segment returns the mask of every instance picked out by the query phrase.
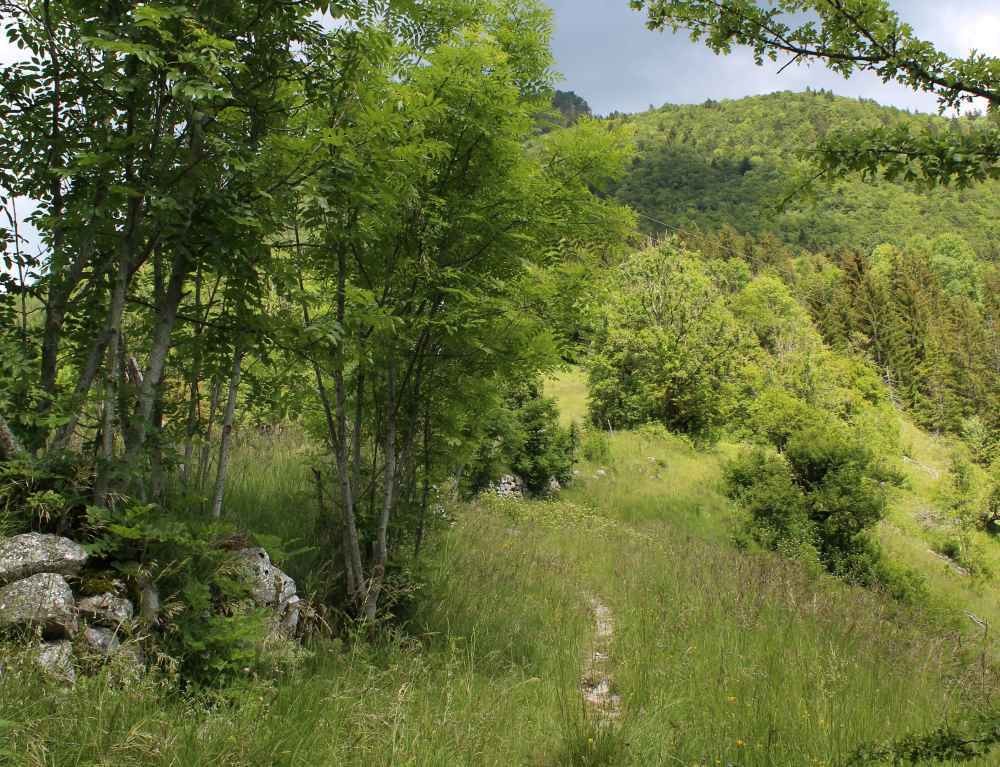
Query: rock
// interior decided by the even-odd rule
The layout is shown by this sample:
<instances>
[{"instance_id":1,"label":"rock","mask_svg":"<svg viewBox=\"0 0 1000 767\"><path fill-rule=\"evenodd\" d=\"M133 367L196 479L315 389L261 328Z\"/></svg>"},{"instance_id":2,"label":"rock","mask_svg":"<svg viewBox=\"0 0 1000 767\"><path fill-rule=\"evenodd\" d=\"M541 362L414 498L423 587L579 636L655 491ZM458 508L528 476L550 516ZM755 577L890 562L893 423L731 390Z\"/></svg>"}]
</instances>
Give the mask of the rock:
<instances>
[{"instance_id":1,"label":"rock","mask_svg":"<svg viewBox=\"0 0 1000 767\"><path fill-rule=\"evenodd\" d=\"M4 539L0 542L0 586L41 573L53 573L65 576L70 576L79 573L88 558L83 548L73 541L58 536L34 533L28 533Z\"/></svg>"},{"instance_id":2,"label":"rock","mask_svg":"<svg viewBox=\"0 0 1000 767\"><path fill-rule=\"evenodd\" d=\"M44 643L39 650L35 658L35 663L54 679L72 684L76 682L76 674L73 662L72 642L66 640L56 642Z\"/></svg>"},{"instance_id":3,"label":"rock","mask_svg":"<svg viewBox=\"0 0 1000 767\"><path fill-rule=\"evenodd\" d=\"M548 484L548 490L549 494L558 494L562 489L561 484L557 478L553 476L554 477L550 477Z\"/></svg>"},{"instance_id":4,"label":"rock","mask_svg":"<svg viewBox=\"0 0 1000 767\"><path fill-rule=\"evenodd\" d=\"M127 599L115 596L111 592L79 600L78 611L79 615L95 625L104 626L115 628L124 623L132 620L134 613L133 604Z\"/></svg>"},{"instance_id":5,"label":"rock","mask_svg":"<svg viewBox=\"0 0 1000 767\"><path fill-rule=\"evenodd\" d=\"M149 624L154 624L158 622L160 613L161 605L159 592L155 585L147 579L142 579L139 584L140 594L140 617Z\"/></svg>"},{"instance_id":6,"label":"rock","mask_svg":"<svg viewBox=\"0 0 1000 767\"><path fill-rule=\"evenodd\" d=\"M284 612L280 624L281 629L289 636L294 636L297 629L300 617L300 607L299 609L300 600L298 596L292 596L287 602L284 607Z\"/></svg>"},{"instance_id":7,"label":"rock","mask_svg":"<svg viewBox=\"0 0 1000 767\"><path fill-rule=\"evenodd\" d=\"M108 657L117 653L121 646L120 640L116 637L116 632L110 629L102 627L91 626L84 631L83 636L85 642L88 648L101 655Z\"/></svg>"},{"instance_id":8,"label":"rock","mask_svg":"<svg viewBox=\"0 0 1000 767\"><path fill-rule=\"evenodd\" d=\"M518 476L509 474L501 477L496 486L496 493L499 497L504 498L519 499L523 497L525 488L524 482Z\"/></svg>"},{"instance_id":9,"label":"rock","mask_svg":"<svg viewBox=\"0 0 1000 767\"><path fill-rule=\"evenodd\" d=\"M46 573L32 576L0 588L0 628L22 627L27 628L40 627L46 637L53 638L70 636L77 631L76 605L71 590L63 575Z\"/></svg>"},{"instance_id":10,"label":"rock","mask_svg":"<svg viewBox=\"0 0 1000 767\"><path fill-rule=\"evenodd\" d=\"M244 562L244 573L254 600L258 605L282 609L297 593L296 584L290 577L272 563L265 549L257 547L239 550L236 555Z\"/></svg>"}]
</instances>

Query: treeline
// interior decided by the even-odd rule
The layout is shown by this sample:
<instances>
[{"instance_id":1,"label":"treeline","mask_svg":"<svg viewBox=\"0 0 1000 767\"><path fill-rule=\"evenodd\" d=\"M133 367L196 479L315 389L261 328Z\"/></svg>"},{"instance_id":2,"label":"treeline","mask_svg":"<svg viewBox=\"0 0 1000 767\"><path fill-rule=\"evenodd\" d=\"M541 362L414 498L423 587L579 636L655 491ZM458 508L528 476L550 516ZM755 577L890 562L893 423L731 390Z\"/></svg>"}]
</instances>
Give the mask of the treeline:
<instances>
[{"instance_id":1,"label":"treeline","mask_svg":"<svg viewBox=\"0 0 1000 767\"><path fill-rule=\"evenodd\" d=\"M903 248L885 243L868 252L846 247L819 253L805 253L789 248L774 237L743 236L730 229L714 234L687 233L684 241L715 258L742 257L754 271L769 271L779 275L806 309L825 342L838 351L864 359L878 371L898 404L929 430L963 437L979 462L990 466L1000 448L1000 357L998 286L1000 267L979 259L964 238L954 234L911 238Z\"/></svg>"},{"instance_id":2,"label":"treeline","mask_svg":"<svg viewBox=\"0 0 1000 767\"><path fill-rule=\"evenodd\" d=\"M370 620L377 614L391 550L401 530L421 531L431 489L474 459L493 413L510 405L506 393L559 361L554 335L530 308L533 280L564 260L586 266L616 253L633 229L633 216L614 201L593 196L620 173L631 155L629 133L591 121L543 136L536 126L551 104L550 12L532 0L284 4L253 0L224 4L123 3L99 7L77 0L0 4L9 38L28 55L0 77L0 184L11 222L2 230L7 266L0 303L0 413L21 443L5 445L4 502L35 529L83 529L96 518L105 530L147 503L174 512L224 518L227 464L237 426L297 419L325 448L320 491L331 505L329 559L343 569L347 611ZM22 237L12 203L25 198L38 204L30 220L41 235L39 255Z\"/></svg>"}]
</instances>

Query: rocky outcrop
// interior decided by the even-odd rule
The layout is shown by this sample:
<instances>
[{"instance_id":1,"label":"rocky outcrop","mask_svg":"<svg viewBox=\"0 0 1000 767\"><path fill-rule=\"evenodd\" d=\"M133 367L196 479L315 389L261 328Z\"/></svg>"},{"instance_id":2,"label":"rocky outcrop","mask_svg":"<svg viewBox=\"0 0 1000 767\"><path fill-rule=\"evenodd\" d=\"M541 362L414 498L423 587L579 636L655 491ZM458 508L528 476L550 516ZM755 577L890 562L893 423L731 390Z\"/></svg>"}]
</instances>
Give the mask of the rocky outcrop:
<instances>
[{"instance_id":1,"label":"rocky outcrop","mask_svg":"<svg viewBox=\"0 0 1000 767\"><path fill-rule=\"evenodd\" d=\"M115 631L104 627L94 626L88 626L83 633L83 639L87 647L91 650L107 658L119 650L121 643L117 636Z\"/></svg>"},{"instance_id":2,"label":"rocky outcrop","mask_svg":"<svg viewBox=\"0 0 1000 767\"><path fill-rule=\"evenodd\" d=\"M275 612L276 625L279 630L290 635L296 630L299 619L300 602L294 580L272 563L268 554L263 548L256 547L237 550L236 555L242 563L242 570L253 599L258 606L270 608Z\"/></svg>"},{"instance_id":3,"label":"rocky outcrop","mask_svg":"<svg viewBox=\"0 0 1000 767\"><path fill-rule=\"evenodd\" d=\"M77 627L76 605L70 586L61 574L44 573L31 576L0 588L0 628L40 628L47 638L69 637L76 633Z\"/></svg>"},{"instance_id":4,"label":"rocky outcrop","mask_svg":"<svg viewBox=\"0 0 1000 767\"><path fill-rule=\"evenodd\" d=\"M521 499L524 495L526 487L523 480L515 475L508 474L501 477L495 487L495 491L498 496L502 498L515 499Z\"/></svg>"},{"instance_id":5,"label":"rocky outcrop","mask_svg":"<svg viewBox=\"0 0 1000 767\"><path fill-rule=\"evenodd\" d=\"M69 576L78 574L87 561L87 554L83 548L69 539L53 535L34 533L28 533L0 540L0 586L38 574L47 573Z\"/></svg>"},{"instance_id":6,"label":"rocky outcrop","mask_svg":"<svg viewBox=\"0 0 1000 767\"><path fill-rule=\"evenodd\" d=\"M133 603L127 599L108 593L99 595L85 598L80 600L77 607L79 615L89 623L93 625L115 628L132 620L134 613Z\"/></svg>"}]
</instances>

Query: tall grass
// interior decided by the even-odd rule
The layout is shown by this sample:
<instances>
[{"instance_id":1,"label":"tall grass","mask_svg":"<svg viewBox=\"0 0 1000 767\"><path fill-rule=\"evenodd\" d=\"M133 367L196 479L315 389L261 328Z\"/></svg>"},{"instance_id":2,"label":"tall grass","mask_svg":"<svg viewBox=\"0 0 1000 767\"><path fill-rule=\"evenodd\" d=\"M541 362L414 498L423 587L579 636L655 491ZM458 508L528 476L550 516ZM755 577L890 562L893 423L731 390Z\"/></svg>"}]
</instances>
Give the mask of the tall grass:
<instances>
[{"instance_id":1,"label":"tall grass","mask_svg":"<svg viewBox=\"0 0 1000 767\"><path fill-rule=\"evenodd\" d=\"M705 453L670 435L649 431L608 435L608 455L581 466L578 480L558 501L513 503L490 500L453 509L453 526L435 537L416 571L419 587L403 621L375 642L348 637L311 643L309 659L293 670L250 679L224 692L194 694L155 674L135 681L95 676L69 690L45 681L9 648L0 682L0 755L11 765L189 766L449 765L707 765L836 765L862 743L930 730L995 697L1000 684L977 644L929 613L844 584L771 555L742 553L727 544L734 512L718 489L719 470L729 446ZM241 525L292 541L313 542L324 521L311 479L312 455L301 437L288 434L243 440L235 454L226 514ZM624 711L619 723L605 728L587 717L579 686L595 631L588 604L594 594L612 610L616 627L609 665ZM322 555L313 546L281 563L306 582Z\"/></svg>"}]
</instances>

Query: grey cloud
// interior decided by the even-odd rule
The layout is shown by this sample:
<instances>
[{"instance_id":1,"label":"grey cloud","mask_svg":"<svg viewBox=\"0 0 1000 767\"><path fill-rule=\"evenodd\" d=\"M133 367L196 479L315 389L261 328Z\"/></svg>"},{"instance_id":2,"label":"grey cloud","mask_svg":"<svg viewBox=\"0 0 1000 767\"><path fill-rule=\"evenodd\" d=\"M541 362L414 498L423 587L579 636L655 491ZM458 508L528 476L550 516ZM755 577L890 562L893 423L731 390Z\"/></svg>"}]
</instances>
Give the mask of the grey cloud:
<instances>
[{"instance_id":1,"label":"grey cloud","mask_svg":"<svg viewBox=\"0 0 1000 767\"><path fill-rule=\"evenodd\" d=\"M558 69L565 79L560 87L577 91L599 113L639 111L666 103L700 103L707 99L735 98L780 90L804 90L807 86L832 90L841 95L870 98L911 110L936 111L934 98L897 85L885 85L876 76L865 74L847 80L821 66L791 67L778 74L782 62L756 67L748 50L739 50L728 56L718 56L680 34L650 32L644 25L644 15L631 10L627 0L547 0L555 14L554 51ZM920 35L952 53L963 54L974 45L987 52L1000 53L1000 13L996 0L896 0L895 7Z\"/></svg>"}]
</instances>

